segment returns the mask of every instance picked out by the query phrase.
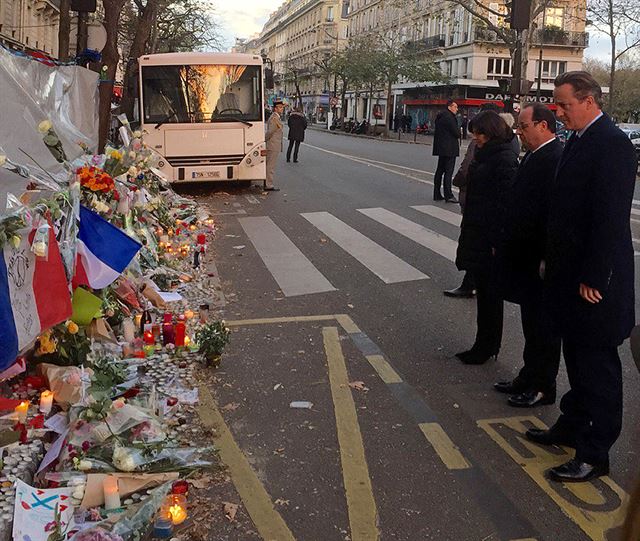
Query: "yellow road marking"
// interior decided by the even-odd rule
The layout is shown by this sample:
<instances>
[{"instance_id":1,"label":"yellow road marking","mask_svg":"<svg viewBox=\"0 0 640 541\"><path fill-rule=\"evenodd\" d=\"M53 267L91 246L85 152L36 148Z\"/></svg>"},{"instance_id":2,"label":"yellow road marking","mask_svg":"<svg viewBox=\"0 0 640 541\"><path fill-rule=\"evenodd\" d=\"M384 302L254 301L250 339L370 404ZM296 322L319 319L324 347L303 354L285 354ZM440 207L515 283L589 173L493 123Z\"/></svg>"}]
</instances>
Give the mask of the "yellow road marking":
<instances>
[{"instance_id":1,"label":"yellow road marking","mask_svg":"<svg viewBox=\"0 0 640 541\"><path fill-rule=\"evenodd\" d=\"M222 460L229 469L234 484L257 530L265 541L295 541L294 536L279 513L274 508L271 498L251 467L243 453L235 441L222 416L212 395L206 387L200 386L199 391L200 401L199 414L204 425L216 429L218 434L216 442Z\"/></svg>"},{"instance_id":2,"label":"yellow road marking","mask_svg":"<svg viewBox=\"0 0 640 541\"><path fill-rule=\"evenodd\" d=\"M334 316L337 321L348 334L355 334L361 332L360 328L356 325L350 316L346 314L339 314Z\"/></svg>"},{"instance_id":3,"label":"yellow road marking","mask_svg":"<svg viewBox=\"0 0 640 541\"><path fill-rule=\"evenodd\" d=\"M446 467L452 470L465 469L472 467L464 457L457 446L452 441L439 423L420 423L419 427Z\"/></svg>"},{"instance_id":4,"label":"yellow road marking","mask_svg":"<svg viewBox=\"0 0 640 541\"><path fill-rule=\"evenodd\" d=\"M477 421L478 425L537 483L568 517L572 519L592 540L605 541L608 537L607 532L621 526L624 520L625 504L629 496L608 476L578 485L567 483L558 483L548 480L544 474L547 469L564 463L571 458L571 454L554 452L526 440L524 433L528 427L525 423L540 428L548 428L536 416L481 420Z\"/></svg>"},{"instance_id":5,"label":"yellow road marking","mask_svg":"<svg viewBox=\"0 0 640 541\"><path fill-rule=\"evenodd\" d=\"M379 532L377 526L377 510L365 455L363 443L354 402L349 385L348 375L337 329L333 327L325 327L323 331L323 338L329 372L330 385L333 398L343 474L352 541L375 541L379 539Z\"/></svg>"},{"instance_id":6,"label":"yellow road marking","mask_svg":"<svg viewBox=\"0 0 640 541\"><path fill-rule=\"evenodd\" d=\"M383 382L387 384L396 383L401 383L402 379L382 355L367 355L366 359L376 371Z\"/></svg>"}]
</instances>

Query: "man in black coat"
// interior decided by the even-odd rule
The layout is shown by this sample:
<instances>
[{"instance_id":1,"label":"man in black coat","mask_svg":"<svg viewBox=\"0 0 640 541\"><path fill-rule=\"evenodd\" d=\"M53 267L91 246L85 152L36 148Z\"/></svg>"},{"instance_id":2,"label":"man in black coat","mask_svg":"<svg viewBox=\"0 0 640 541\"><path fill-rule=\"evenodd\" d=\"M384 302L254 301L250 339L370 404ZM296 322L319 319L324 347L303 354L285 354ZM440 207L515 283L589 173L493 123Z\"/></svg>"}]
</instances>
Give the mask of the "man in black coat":
<instances>
[{"instance_id":1,"label":"man in black coat","mask_svg":"<svg viewBox=\"0 0 640 541\"><path fill-rule=\"evenodd\" d=\"M433 155L438 157L438 163L434 178L434 201L445 200L448 202L457 203L452 191L452 180L456 158L459 154L461 133L458 124L456 114L458 110L458 105L452 100L447 100L447 109L437 115L435 122L435 129L433 145ZM441 185L444 175L444 198L441 192Z\"/></svg>"},{"instance_id":2,"label":"man in black coat","mask_svg":"<svg viewBox=\"0 0 640 541\"><path fill-rule=\"evenodd\" d=\"M556 397L556 381L560 358L560 337L553 334L543 301L543 282L540 274L541 264L545 257L548 207L550 190L563 149L555 135L556 123L553 113L544 105L537 103L526 106L520 115L517 132L528 151L519 166L515 181L507 201L504 225L504 240L500 254L503 294L505 299L521 305L521 320L525 342L523 354L524 366L514 380L497 382L494 387L497 391L511 394L507 402L514 407L530 407L542 404L554 404Z\"/></svg>"},{"instance_id":3,"label":"man in black coat","mask_svg":"<svg viewBox=\"0 0 640 541\"><path fill-rule=\"evenodd\" d=\"M288 135L289 144L287 150L286 161L290 163L292 148L293 150L293 159L294 163L298 163L298 156L300 144L304 141L304 137L307 126L307 122L306 118L298 108L290 114L288 121L289 132Z\"/></svg>"},{"instance_id":4,"label":"man in black coat","mask_svg":"<svg viewBox=\"0 0 640 541\"><path fill-rule=\"evenodd\" d=\"M555 481L586 481L609 472L609 451L619 436L622 424L622 373L617 348L630 334L635 322L634 303L634 253L630 228L630 216L637 164L634 148L630 141L601 110L602 94L600 86L587 72L568 72L556 77L554 95L559 119L574 133L567 142L553 182L549 213L545 277L545 287L554 326L561 335L570 388L561 401L561 416L549 430L529 429L526 436L535 443L568 445L576 449L575 459L549 470L548 475Z\"/></svg>"}]
</instances>

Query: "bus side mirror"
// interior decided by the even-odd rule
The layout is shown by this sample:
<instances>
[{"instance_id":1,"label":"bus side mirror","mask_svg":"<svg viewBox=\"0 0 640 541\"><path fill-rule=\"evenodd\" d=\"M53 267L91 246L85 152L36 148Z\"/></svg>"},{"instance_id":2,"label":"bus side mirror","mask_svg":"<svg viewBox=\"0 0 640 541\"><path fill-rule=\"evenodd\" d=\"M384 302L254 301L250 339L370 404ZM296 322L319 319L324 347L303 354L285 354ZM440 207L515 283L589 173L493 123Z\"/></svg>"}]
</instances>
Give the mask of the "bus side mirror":
<instances>
[{"instance_id":1,"label":"bus side mirror","mask_svg":"<svg viewBox=\"0 0 640 541\"><path fill-rule=\"evenodd\" d=\"M265 88L269 90L273 90L275 86L274 81L274 77L272 69L268 68L265 68L264 73L265 84Z\"/></svg>"}]
</instances>

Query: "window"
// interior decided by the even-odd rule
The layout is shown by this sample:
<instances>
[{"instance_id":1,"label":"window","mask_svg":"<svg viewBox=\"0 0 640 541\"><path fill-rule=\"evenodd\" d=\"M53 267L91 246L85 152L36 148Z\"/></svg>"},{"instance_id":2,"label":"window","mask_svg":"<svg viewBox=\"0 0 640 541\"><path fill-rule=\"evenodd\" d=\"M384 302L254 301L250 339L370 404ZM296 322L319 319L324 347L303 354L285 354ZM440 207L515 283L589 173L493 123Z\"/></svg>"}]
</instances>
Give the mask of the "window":
<instances>
[{"instance_id":1,"label":"window","mask_svg":"<svg viewBox=\"0 0 640 541\"><path fill-rule=\"evenodd\" d=\"M495 80L503 78L511 75L511 58L489 58L487 66L487 79L491 80Z\"/></svg>"},{"instance_id":2,"label":"window","mask_svg":"<svg viewBox=\"0 0 640 541\"><path fill-rule=\"evenodd\" d=\"M327 10L327 21L332 22L333 22L334 18L333 11L333 6L329 6Z\"/></svg>"},{"instance_id":3,"label":"window","mask_svg":"<svg viewBox=\"0 0 640 541\"><path fill-rule=\"evenodd\" d=\"M544 23L546 27L552 27L562 29L564 28L564 7L550 7L546 8L544 16L546 21Z\"/></svg>"},{"instance_id":4,"label":"window","mask_svg":"<svg viewBox=\"0 0 640 541\"><path fill-rule=\"evenodd\" d=\"M541 81L551 83L559 74L565 73L566 69L566 61L544 60L543 59L542 64ZM538 60L536 63L536 80L538 79L538 75L540 68L540 64Z\"/></svg>"}]
</instances>

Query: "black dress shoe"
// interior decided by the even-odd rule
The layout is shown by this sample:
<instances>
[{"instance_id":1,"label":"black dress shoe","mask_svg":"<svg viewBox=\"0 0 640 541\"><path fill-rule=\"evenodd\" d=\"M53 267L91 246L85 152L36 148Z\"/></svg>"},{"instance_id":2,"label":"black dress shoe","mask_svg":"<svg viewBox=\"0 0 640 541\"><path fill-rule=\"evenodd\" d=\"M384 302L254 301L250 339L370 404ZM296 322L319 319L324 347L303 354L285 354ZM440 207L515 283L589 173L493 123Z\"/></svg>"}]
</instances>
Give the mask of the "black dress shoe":
<instances>
[{"instance_id":1,"label":"black dress shoe","mask_svg":"<svg viewBox=\"0 0 640 541\"><path fill-rule=\"evenodd\" d=\"M276 187L268 187L263 189L266 191L280 191L280 188Z\"/></svg>"},{"instance_id":2,"label":"black dress shoe","mask_svg":"<svg viewBox=\"0 0 640 541\"><path fill-rule=\"evenodd\" d=\"M562 446L575 447L575 441L569 436L557 433L558 432L551 429L546 429L530 428L525 432L525 437L532 442L544 445L558 445Z\"/></svg>"},{"instance_id":3,"label":"black dress shoe","mask_svg":"<svg viewBox=\"0 0 640 541\"><path fill-rule=\"evenodd\" d=\"M501 381L494 383L493 388L498 392L508 394L519 394L523 393L529 389L529 385L521 379L516 378L513 380L509 380Z\"/></svg>"},{"instance_id":4,"label":"black dress shoe","mask_svg":"<svg viewBox=\"0 0 640 541\"><path fill-rule=\"evenodd\" d=\"M508 402L509 406L525 408L533 407L537 405L549 405L555 403L556 397L556 393L554 389L552 392L530 391L514 395L509 397Z\"/></svg>"},{"instance_id":5,"label":"black dress shoe","mask_svg":"<svg viewBox=\"0 0 640 541\"><path fill-rule=\"evenodd\" d=\"M445 296L457 298L473 298L476 294L476 289L470 289L464 288L461 286L451 290L446 290L443 292Z\"/></svg>"},{"instance_id":6,"label":"black dress shoe","mask_svg":"<svg viewBox=\"0 0 640 541\"><path fill-rule=\"evenodd\" d=\"M458 353L455 355L463 364L472 365L478 365L483 364L490 360L494 360L497 359L497 353L489 353L479 350L471 348L473 349L464 352Z\"/></svg>"},{"instance_id":7,"label":"black dress shoe","mask_svg":"<svg viewBox=\"0 0 640 541\"><path fill-rule=\"evenodd\" d=\"M577 460L575 458L562 465L549 469L547 473L549 478L555 481L564 482L585 482L598 477L609 474L609 465L605 463L603 464L591 464Z\"/></svg>"},{"instance_id":8,"label":"black dress shoe","mask_svg":"<svg viewBox=\"0 0 640 541\"><path fill-rule=\"evenodd\" d=\"M299 163L297 159L292 160L295 162L293 163Z\"/></svg>"},{"instance_id":9,"label":"black dress shoe","mask_svg":"<svg viewBox=\"0 0 640 541\"><path fill-rule=\"evenodd\" d=\"M446 198L446 203L458 203L459 201L454 197L449 197L451 198Z\"/></svg>"},{"instance_id":10,"label":"black dress shoe","mask_svg":"<svg viewBox=\"0 0 640 541\"><path fill-rule=\"evenodd\" d=\"M443 201L444 199L444 197L440 195L434 195L433 200L436 201Z\"/></svg>"}]
</instances>

